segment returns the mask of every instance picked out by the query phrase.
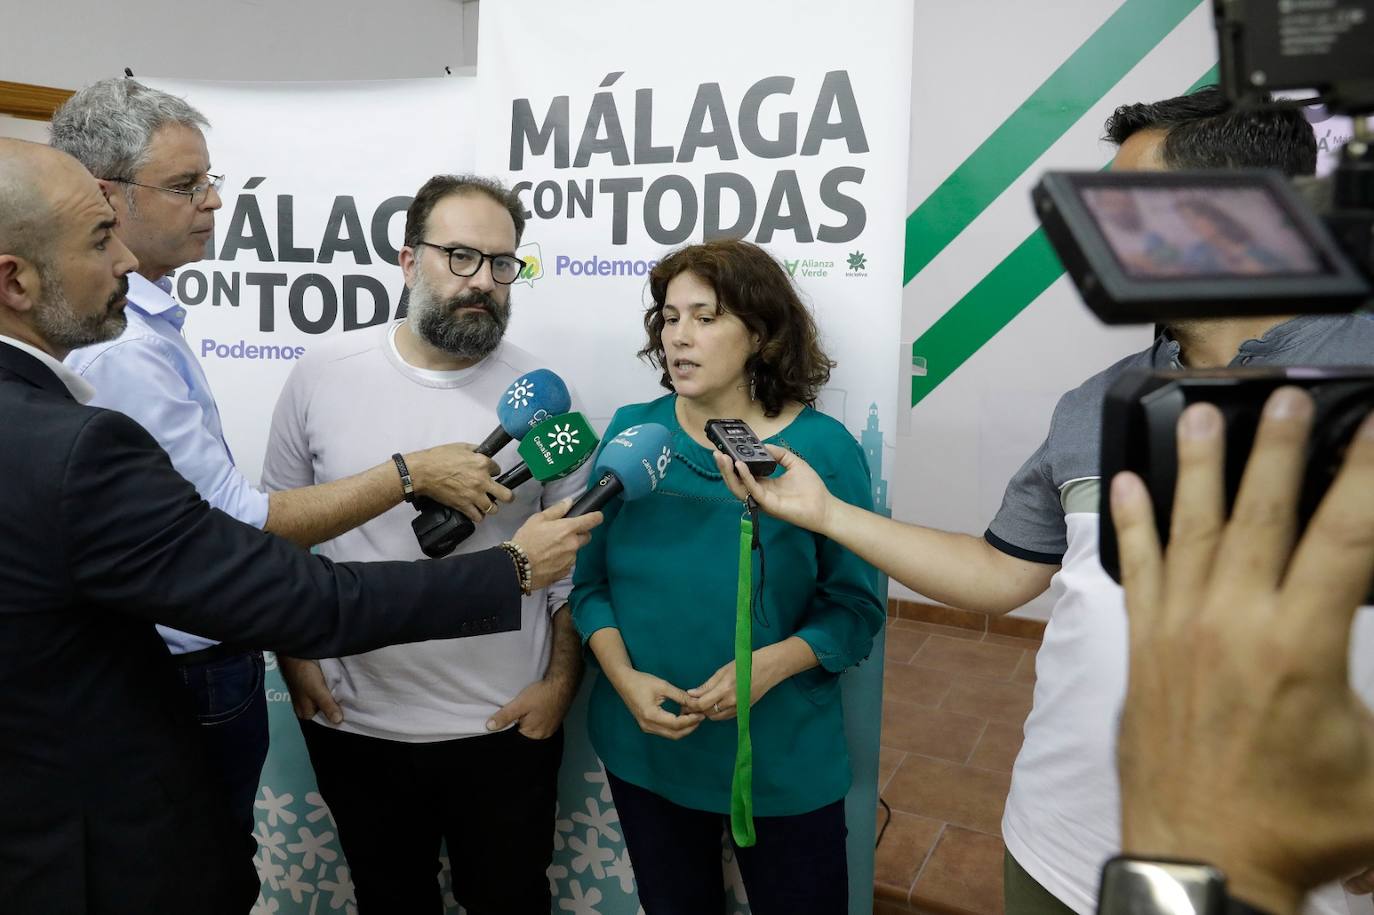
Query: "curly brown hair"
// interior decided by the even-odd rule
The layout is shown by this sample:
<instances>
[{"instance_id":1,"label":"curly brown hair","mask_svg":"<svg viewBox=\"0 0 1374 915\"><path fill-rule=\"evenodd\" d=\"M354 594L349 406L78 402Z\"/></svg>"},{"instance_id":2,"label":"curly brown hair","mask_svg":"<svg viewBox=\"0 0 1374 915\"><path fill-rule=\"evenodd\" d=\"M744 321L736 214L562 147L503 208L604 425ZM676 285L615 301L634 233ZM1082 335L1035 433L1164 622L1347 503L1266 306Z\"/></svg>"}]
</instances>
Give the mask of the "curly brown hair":
<instances>
[{"instance_id":1,"label":"curly brown hair","mask_svg":"<svg viewBox=\"0 0 1374 915\"><path fill-rule=\"evenodd\" d=\"M673 391L662 340L666 291L671 280L688 271L713 287L720 310L738 317L760 341L760 350L747 361L745 369L754 381L754 397L763 404L766 416L776 417L791 400L813 406L821 388L828 382L834 363L820 348L816 323L780 263L761 248L744 240L722 238L680 248L659 261L650 271L649 286L653 301L643 317L649 342L637 354L662 370L661 385Z\"/></svg>"}]
</instances>

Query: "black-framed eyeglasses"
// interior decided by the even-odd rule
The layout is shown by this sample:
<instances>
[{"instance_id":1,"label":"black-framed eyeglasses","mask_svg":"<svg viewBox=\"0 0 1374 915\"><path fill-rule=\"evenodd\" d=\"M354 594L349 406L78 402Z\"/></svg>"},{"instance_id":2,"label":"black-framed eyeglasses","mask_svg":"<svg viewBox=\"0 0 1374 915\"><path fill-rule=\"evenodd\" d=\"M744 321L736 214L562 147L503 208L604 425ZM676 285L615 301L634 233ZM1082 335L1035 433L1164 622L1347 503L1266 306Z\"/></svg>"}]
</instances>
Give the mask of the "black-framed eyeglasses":
<instances>
[{"instance_id":1,"label":"black-framed eyeglasses","mask_svg":"<svg viewBox=\"0 0 1374 915\"><path fill-rule=\"evenodd\" d=\"M222 189L225 179L224 175L207 174L204 181L187 188L176 188L139 183L128 179L116 178L108 180L135 186L158 190L183 196L189 197L193 208L198 208L208 196L209 190L213 188L217 193Z\"/></svg>"},{"instance_id":2,"label":"black-framed eyeglasses","mask_svg":"<svg viewBox=\"0 0 1374 915\"><path fill-rule=\"evenodd\" d=\"M495 282L506 285L513 283L527 266L524 260L511 254L488 254L466 246L445 246L420 240L416 245L423 245L441 250L447 254L449 270L457 277L470 277L479 272L484 261L490 260L492 277Z\"/></svg>"}]
</instances>

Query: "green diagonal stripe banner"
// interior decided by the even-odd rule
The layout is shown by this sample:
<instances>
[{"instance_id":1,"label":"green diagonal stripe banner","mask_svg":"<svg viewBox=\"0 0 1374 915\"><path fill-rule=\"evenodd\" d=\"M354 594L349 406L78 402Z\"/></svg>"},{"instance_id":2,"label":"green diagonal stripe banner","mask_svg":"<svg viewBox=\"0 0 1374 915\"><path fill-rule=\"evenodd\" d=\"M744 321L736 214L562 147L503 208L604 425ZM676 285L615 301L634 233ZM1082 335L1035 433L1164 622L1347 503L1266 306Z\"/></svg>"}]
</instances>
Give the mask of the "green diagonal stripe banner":
<instances>
[{"instance_id":1,"label":"green diagonal stripe banner","mask_svg":"<svg viewBox=\"0 0 1374 915\"><path fill-rule=\"evenodd\" d=\"M915 406L1003 328L1063 274L1063 268L1042 230L1037 227L1026 239L914 342L912 354L926 359L926 375L912 377L911 406ZM1214 66L1186 91L1190 92L1218 81L1218 68Z\"/></svg>"},{"instance_id":2,"label":"green diagonal stripe banner","mask_svg":"<svg viewBox=\"0 0 1374 915\"><path fill-rule=\"evenodd\" d=\"M912 378L912 406L916 405L998 331L1009 322L1063 273L1063 269L1043 230L1037 228L968 293L915 342L912 352L926 358L926 375Z\"/></svg>"},{"instance_id":3,"label":"green diagonal stripe banner","mask_svg":"<svg viewBox=\"0 0 1374 915\"><path fill-rule=\"evenodd\" d=\"M1182 21L1203 0L1127 0L1081 46L938 187L906 220L904 285L910 281L1053 144Z\"/></svg>"}]
</instances>

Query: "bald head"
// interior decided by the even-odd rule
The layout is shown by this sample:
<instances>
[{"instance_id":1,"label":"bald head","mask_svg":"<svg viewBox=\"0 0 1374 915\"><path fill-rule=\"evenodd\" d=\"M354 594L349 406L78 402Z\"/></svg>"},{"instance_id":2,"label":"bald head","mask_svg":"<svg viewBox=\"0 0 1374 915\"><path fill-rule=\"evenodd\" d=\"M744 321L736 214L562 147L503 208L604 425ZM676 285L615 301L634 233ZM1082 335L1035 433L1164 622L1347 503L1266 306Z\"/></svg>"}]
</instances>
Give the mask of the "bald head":
<instances>
[{"instance_id":1,"label":"bald head","mask_svg":"<svg viewBox=\"0 0 1374 915\"><path fill-rule=\"evenodd\" d=\"M123 295L128 283L125 277L138 263L114 234L117 219L99 184L76 159L49 146L0 138L0 332L32 343L54 353L116 336L123 326Z\"/></svg>"},{"instance_id":2,"label":"bald head","mask_svg":"<svg viewBox=\"0 0 1374 915\"><path fill-rule=\"evenodd\" d=\"M94 180L74 158L44 145L13 139L0 139L0 254L9 254L33 260L50 244L53 235L52 198L65 190L69 193L87 182L93 184Z\"/></svg>"}]
</instances>

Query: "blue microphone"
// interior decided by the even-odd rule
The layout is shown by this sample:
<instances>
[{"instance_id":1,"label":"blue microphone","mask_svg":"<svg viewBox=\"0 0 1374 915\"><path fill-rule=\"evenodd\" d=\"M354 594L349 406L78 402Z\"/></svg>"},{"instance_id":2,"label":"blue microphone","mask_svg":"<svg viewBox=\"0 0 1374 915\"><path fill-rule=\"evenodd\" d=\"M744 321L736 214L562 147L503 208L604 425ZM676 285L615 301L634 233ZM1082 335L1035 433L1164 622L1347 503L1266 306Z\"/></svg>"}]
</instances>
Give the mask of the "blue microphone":
<instances>
[{"instance_id":1,"label":"blue microphone","mask_svg":"<svg viewBox=\"0 0 1374 915\"><path fill-rule=\"evenodd\" d=\"M672 458L671 435L664 426L653 422L627 428L606 443L596 461L592 474L595 482L572 506L566 516L571 518L600 510L615 497L620 496L627 500L638 499L654 491L663 480Z\"/></svg>"},{"instance_id":2,"label":"blue microphone","mask_svg":"<svg viewBox=\"0 0 1374 915\"><path fill-rule=\"evenodd\" d=\"M497 406L499 426L476 448L475 452L492 457L514 439L521 439L527 431L552 416L568 413L571 409L571 398L566 385L557 374L547 369L538 369L521 376L508 387Z\"/></svg>"},{"instance_id":3,"label":"blue microphone","mask_svg":"<svg viewBox=\"0 0 1374 915\"><path fill-rule=\"evenodd\" d=\"M518 377L503 393L497 405L498 426L473 451L491 458L514 439L523 439L526 433L552 416L568 413L571 408L571 398L566 385L557 374L547 369L538 369ZM446 556L475 531L475 525L465 515L427 497L419 497L413 501L418 515L412 519L412 528L422 551L431 558ZM506 486L507 480L498 477L498 482Z\"/></svg>"}]
</instances>

